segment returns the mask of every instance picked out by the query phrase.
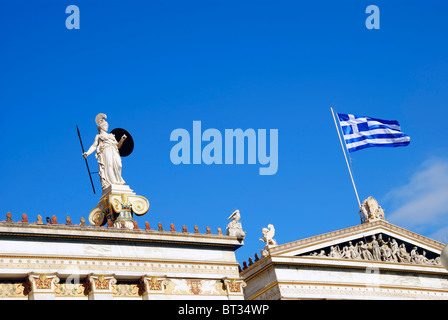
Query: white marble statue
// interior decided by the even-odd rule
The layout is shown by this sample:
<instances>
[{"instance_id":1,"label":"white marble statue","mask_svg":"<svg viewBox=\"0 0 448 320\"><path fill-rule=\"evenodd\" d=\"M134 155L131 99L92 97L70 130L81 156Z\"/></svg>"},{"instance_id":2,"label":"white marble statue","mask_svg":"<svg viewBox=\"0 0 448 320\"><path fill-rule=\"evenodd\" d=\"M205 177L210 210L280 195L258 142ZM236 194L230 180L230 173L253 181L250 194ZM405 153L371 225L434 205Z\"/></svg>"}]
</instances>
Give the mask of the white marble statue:
<instances>
[{"instance_id":1,"label":"white marble statue","mask_svg":"<svg viewBox=\"0 0 448 320\"><path fill-rule=\"evenodd\" d=\"M374 221L379 220L384 220L385 216L384 211L375 199L371 196L368 197L368 198L364 200L362 204L361 203L360 211L362 222L362 223Z\"/></svg>"},{"instance_id":2,"label":"white marble statue","mask_svg":"<svg viewBox=\"0 0 448 320\"><path fill-rule=\"evenodd\" d=\"M96 116L95 121L96 122L99 134L96 135L94 142L87 152L83 153L83 157L86 158L96 150L96 157L98 161L99 174L103 191L111 185L124 185L125 183L121 175L122 167L122 161L118 150L122 145L127 136L124 134L118 143L114 134L108 132L108 123L104 120L108 117L105 114L101 113Z\"/></svg>"},{"instance_id":3,"label":"white marble statue","mask_svg":"<svg viewBox=\"0 0 448 320\"><path fill-rule=\"evenodd\" d=\"M273 246L277 246L277 243L275 239L273 239L273 238L275 234L275 229L273 225L269 223L268 228L262 228L262 230L263 238L258 240L265 242L267 246L271 247Z\"/></svg>"},{"instance_id":4,"label":"white marble statue","mask_svg":"<svg viewBox=\"0 0 448 320\"><path fill-rule=\"evenodd\" d=\"M239 210L235 210L229 217L228 220L232 220L228 223L226 234L230 236L235 236L240 239L244 238L247 232L243 231L241 223L239 221L241 216Z\"/></svg>"}]
</instances>

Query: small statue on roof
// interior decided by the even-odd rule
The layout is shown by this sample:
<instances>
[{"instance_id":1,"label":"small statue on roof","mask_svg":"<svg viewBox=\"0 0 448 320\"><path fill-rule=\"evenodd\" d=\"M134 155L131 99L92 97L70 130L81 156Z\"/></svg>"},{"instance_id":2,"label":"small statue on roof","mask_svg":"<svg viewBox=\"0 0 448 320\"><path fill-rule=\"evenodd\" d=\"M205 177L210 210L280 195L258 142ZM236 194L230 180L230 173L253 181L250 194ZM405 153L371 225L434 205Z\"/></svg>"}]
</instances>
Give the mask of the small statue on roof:
<instances>
[{"instance_id":1,"label":"small statue on roof","mask_svg":"<svg viewBox=\"0 0 448 320\"><path fill-rule=\"evenodd\" d=\"M266 246L270 247L277 246L277 243L275 239L273 239L273 238L275 234L275 229L273 225L269 223L267 228L262 228L262 230L263 238L262 238L258 240L262 241L266 243Z\"/></svg>"},{"instance_id":2,"label":"small statue on roof","mask_svg":"<svg viewBox=\"0 0 448 320\"><path fill-rule=\"evenodd\" d=\"M235 210L229 217L228 220L231 220L228 225L226 234L230 236L235 236L240 239L244 239L246 233L247 232L243 231L241 223L239 222L241 217L239 210Z\"/></svg>"},{"instance_id":3,"label":"small statue on roof","mask_svg":"<svg viewBox=\"0 0 448 320\"><path fill-rule=\"evenodd\" d=\"M365 199L361 205L359 213L361 218L361 223L372 222L372 221L383 220L385 219L384 209L381 208L376 199L375 199L371 196L370 196L366 199Z\"/></svg>"}]
</instances>

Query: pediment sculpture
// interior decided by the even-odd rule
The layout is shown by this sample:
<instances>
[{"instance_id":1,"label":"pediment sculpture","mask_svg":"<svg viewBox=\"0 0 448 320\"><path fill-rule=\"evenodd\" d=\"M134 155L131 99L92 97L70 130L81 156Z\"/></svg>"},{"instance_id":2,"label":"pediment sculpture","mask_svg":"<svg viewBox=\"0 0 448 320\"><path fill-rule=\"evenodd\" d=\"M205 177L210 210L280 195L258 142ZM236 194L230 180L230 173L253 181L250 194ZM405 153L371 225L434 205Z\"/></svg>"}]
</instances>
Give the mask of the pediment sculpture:
<instances>
[{"instance_id":1,"label":"pediment sculpture","mask_svg":"<svg viewBox=\"0 0 448 320\"><path fill-rule=\"evenodd\" d=\"M436 256L432 258L427 257L427 252L414 245L409 245L413 248L408 252L405 243L398 243L396 239L390 237L387 241L383 239L382 233L377 235L372 235L370 241L365 240L351 241L347 243L339 245L334 245L329 248L324 248L316 252L307 255L308 256L359 260L392 262L425 265L441 265L440 256Z\"/></svg>"}]
</instances>

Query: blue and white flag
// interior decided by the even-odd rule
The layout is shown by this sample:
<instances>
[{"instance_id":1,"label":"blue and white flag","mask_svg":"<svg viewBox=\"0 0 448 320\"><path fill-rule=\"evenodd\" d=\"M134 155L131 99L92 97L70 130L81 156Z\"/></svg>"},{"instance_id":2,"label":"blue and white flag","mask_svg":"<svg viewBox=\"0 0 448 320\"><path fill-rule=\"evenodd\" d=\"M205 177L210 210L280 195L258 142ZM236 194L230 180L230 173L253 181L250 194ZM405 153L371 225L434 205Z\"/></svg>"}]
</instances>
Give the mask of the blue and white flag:
<instances>
[{"instance_id":1,"label":"blue and white flag","mask_svg":"<svg viewBox=\"0 0 448 320\"><path fill-rule=\"evenodd\" d=\"M410 137L403 133L398 122L394 120L383 120L369 117L352 115L350 114L338 114L341 127L348 151L353 152L370 147L390 147L407 146L410 142Z\"/></svg>"}]
</instances>

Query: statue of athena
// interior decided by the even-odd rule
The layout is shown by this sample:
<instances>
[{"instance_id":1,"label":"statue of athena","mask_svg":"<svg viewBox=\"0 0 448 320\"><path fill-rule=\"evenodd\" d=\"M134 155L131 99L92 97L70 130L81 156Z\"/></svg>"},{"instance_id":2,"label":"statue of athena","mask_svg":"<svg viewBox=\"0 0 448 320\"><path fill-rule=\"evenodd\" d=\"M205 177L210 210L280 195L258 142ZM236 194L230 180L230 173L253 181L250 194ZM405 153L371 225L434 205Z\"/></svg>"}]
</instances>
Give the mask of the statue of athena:
<instances>
[{"instance_id":1,"label":"statue of athena","mask_svg":"<svg viewBox=\"0 0 448 320\"><path fill-rule=\"evenodd\" d=\"M124 134L118 143L114 134L108 132L109 127L106 121L107 116L103 113L101 113L96 116L95 120L97 127L99 133L96 136L93 144L86 152L82 154L85 159L96 150L96 158L98 162L99 174L103 191L111 185L126 185L121 175L122 167L122 161L119 153L119 149L123 144L124 140L128 137Z\"/></svg>"}]
</instances>

